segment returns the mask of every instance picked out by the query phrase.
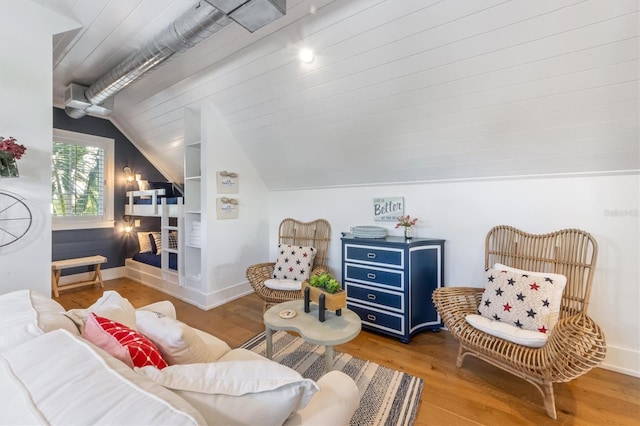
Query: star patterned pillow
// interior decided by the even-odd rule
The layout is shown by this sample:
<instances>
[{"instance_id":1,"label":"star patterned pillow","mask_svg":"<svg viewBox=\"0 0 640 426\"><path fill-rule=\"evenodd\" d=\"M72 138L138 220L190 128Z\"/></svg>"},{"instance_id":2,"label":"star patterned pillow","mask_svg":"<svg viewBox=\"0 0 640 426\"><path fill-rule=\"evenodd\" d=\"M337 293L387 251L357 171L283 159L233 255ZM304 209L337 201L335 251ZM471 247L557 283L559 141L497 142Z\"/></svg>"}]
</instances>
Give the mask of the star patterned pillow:
<instances>
[{"instance_id":1,"label":"star patterned pillow","mask_svg":"<svg viewBox=\"0 0 640 426\"><path fill-rule=\"evenodd\" d=\"M543 333L549 333L558 319L562 295L562 291L558 291L558 287L563 285L555 278L540 273L540 276L517 272L512 272L505 270L487 269L485 273L486 278L483 296L478 310L479 314L487 318L509 324L524 330L537 331Z\"/></svg>"},{"instance_id":2,"label":"star patterned pillow","mask_svg":"<svg viewBox=\"0 0 640 426\"><path fill-rule=\"evenodd\" d=\"M99 316L94 313L89 314L82 336L89 341L125 363L131 367L143 367L148 365L152 365L159 369L167 368L167 363L162 357L156 346L147 338L143 335L128 327L115 321Z\"/></svg>"},{"instance_id":3,"label":"star patterned pillow","mask_svg":"<svg viewBox=\"0 0 640 426\"><path fill-rule=\"evenodd\" d=\"M284 244L278 245L278 257L274 269L273 278L278 279L290 279L296 281L303 281L307 280L313 267L313 263L317 252L316 248L310 247L296 246Z\"/></svg>"}]
</instances>

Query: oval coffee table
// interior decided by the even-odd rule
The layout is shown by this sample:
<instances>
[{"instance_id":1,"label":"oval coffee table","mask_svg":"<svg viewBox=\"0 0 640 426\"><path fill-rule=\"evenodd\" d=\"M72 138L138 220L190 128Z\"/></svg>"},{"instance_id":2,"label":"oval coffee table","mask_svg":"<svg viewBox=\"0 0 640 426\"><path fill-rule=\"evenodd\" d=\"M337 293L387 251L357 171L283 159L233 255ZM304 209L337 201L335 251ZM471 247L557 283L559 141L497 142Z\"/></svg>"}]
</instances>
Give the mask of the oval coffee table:
<instances>
[{"instance_id":1,"label":"oval coffee table","mask_svg":"<svg viewBox=\"0 0 640 426\"><path fill-rule=\"evenodd\" d=\"M325 311L325 322L318 321L318 304L311 303L309 313L304 313L304 300L295 300L278 304L267 310L264 314L264 321L266 330L267 358L272 360L272 331L297 331L306 342L325 346L325 367L327 372L331 370L334 355L333 346L348 342L357 336L361 330L361 321L358 315L349 309L343 308L340 317L332 311ZM297 312L293 318L280 318L280 311L291 310Z\"/></svg>"}]
</instances>

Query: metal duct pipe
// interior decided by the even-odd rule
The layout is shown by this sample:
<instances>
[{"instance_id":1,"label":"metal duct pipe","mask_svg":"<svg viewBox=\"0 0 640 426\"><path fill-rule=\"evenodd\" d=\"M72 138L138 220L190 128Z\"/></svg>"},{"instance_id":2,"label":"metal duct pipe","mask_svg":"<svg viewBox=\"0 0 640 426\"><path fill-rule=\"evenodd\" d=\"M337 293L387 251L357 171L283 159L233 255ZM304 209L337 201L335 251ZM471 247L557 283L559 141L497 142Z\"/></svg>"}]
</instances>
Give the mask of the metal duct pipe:
<instances>
[{"instance_id":1,"label":"metal duct pipe","mask_svg":"<svg viewBox=\"0 0 640 426\"><path fill-rule=\"evenodd\" d=\"M87 109L94 105L100 105L108 98L112 96L158 65L178 54L196 45L231 22L226 15L208 3L203 2L185 13L155 38L137 51L130 55L88 88L84 94L89 104L84 108L65 107L65 112L72 118L81 118L88 113Z\"/></svg>"},{"instance_id":2,"label":"metal duct pipe","mask_svg":"<svg viewBox=\"0 0 640 426\"><path fill-rule=\"evenodd\" d=\"M81 106L66 106L65 111L69 117L77 119L84 116L93 109L160 64L182 52L196 45L224 27L231 21L227 14L251 31L261 27L283 15L286 9L285 0L233 0L209 0L202 2L186 12L177 20L164 30L154 39L137 51L133 53L85 90L84 95L88 103L80 102ZM223 12L209 3L213 3L226 10ZM243 14L249 18L247 25L240 18L247 19Z\"/></svg>"}]
</instances>

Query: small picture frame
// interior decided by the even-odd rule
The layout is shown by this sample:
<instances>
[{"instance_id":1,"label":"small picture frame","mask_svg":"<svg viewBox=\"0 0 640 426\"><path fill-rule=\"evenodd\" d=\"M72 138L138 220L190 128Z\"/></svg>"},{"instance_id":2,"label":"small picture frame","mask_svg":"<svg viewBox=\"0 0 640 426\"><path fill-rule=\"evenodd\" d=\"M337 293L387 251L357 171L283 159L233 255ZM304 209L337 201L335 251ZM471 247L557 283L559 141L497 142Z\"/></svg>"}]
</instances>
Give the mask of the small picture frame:
<instances>
[{"instance_id":1,"label":"small picture frame","mask_svg":"<svg viewBox=\"0 0 640 426\"><path fill-rule=\"evenodd\" d=\"M216 199L216 205L217 219L237 219L239 210L239 203L238 199L223 197Z\"/></svg>"},{"instance_id":2,"label":"small picture frame","mask_svg":"<svg viewBox=\"0 0 640 426\"><path fill-rule=\"evenodd\" d=\"M230 172L226 171L220 171L216 173L217 181L217 192L221 194L237 194L239 191L239 182L238 173Z\"/></svg>"}]
</instances>

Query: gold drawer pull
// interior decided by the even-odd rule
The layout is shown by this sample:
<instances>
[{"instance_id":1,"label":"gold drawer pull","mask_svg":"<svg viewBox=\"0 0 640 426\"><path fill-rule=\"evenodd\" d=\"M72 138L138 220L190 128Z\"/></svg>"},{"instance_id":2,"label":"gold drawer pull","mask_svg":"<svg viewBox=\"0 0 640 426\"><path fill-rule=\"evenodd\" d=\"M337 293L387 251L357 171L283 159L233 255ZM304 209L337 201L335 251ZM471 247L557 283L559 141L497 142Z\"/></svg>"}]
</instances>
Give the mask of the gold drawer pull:
<instances>
[{"instance_id":1,"label":"gold drawer pull","mask_svg":"<svg viewBox=\"0 0 640 426\"><path fill-rule=\"evenodd\" d=\"M376 298L377 297L373 294L368 294L367 296L369 300L375 300Z\"/></svg>"},{"instance_id":2,"label":"gold drawer pull","mask_svg":"<svg viewBox=\"0 0 640 426\"><path fill-rule=\"evenodd\" d=\"M374 280L376 279L376 275L372 273L367 273L367 277L370 279Z\"/></svg>"},{"instance_id":3,"label":"gold drawer pull","mask_svg":"<svg viewBox=\"0 0 640 426\"><path fill-rule=\"evenodd\" d=\"M367 253L367 257L371 259L375 259L376 258L376 254L374 253Z\"/></svg>"},{"instance_id":4,"label":"gold drawer pull","mask_svg":"<svg viewBox=\"0 0 640 426\"><path fill-rule=\"evenodd\" d=\"M368 314L367 317L368 320L372 321L376 321L376 316L371 314Z\"/></svg>"}]
</instances>

